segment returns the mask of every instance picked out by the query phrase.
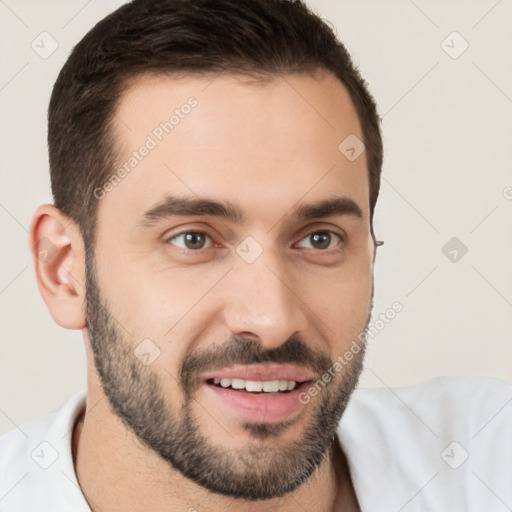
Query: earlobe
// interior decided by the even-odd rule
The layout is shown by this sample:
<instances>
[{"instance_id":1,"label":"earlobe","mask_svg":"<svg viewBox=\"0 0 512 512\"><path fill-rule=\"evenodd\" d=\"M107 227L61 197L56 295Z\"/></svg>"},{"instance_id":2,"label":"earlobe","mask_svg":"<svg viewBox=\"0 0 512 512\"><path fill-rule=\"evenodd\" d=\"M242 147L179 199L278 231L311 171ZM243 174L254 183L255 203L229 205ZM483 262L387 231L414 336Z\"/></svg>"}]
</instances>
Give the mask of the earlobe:
<instances>
[{"instance_id":1,"label":"earlobe","mask_svg":"<svg viewBox=\"0 0 512 512\"><path fill-rule=\"evenodd\" d=\"M83 241L77 225L67 216L52 205L46 204L39 207L34 213L29 232L29 243L32 253L38 287L43 298L55 322L66 329L82 329L85 325L84 297L85 299L84 252Z\"/></svg>"}]
</instances>

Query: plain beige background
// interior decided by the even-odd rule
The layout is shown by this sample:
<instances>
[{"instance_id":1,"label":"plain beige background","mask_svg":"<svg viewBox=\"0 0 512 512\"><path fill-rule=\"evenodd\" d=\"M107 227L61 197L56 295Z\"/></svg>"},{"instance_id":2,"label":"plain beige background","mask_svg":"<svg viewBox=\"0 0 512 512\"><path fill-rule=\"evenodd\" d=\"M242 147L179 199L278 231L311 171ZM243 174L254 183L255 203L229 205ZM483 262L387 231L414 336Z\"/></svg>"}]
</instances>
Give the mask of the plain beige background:
<instances>
[{"instance_id":1,"label":"plain beige background","mask_svg":"<svg viewBox=\"0 0 512 512\"><path fill-rule=\"evenodd\" d=\"M366 367L360 387L405 386L440 375L487 375L512 382L512 172L512 34L510 30L511 0L415 0L308 0L310 5L332 23L363 73L379 105L385 144L385 163L375 223L376 236L386 242L378 254L375 275L374 337L370 339ZM65 331L53 323L38 292L27 243L27 231L33 211L40 203L51 202L46 147L46 109L52 86L71 48L96 22L123 2L91 0L53 1L4 0L0 2L1 75L0 80L1 140L0 226L2 235L0 275L1 341L0 370L0 433L57 408L86 384L84 347L80 331ZM383 327L377 320L397 300L404 310ZM56 43L58 47L50 56L40 55L31 47L46 37L46 52Z\"/></svg>"}]
</instances>

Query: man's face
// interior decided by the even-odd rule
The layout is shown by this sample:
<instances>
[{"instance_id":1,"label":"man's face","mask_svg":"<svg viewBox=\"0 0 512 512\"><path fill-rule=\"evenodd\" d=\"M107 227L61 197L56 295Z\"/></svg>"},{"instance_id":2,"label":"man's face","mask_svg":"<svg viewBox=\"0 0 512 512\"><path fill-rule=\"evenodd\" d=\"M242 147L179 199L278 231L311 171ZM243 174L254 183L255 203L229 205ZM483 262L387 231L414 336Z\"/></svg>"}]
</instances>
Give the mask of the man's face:
<instances>
[{"instance_id":1,"label":"man's face","mask_svg":"<svg viewBox=\"0 0 512 512\"><path fill-rule=\"evenodd\" d=\"M263 499L283 495L306 480L325 456L362 367L364 348L332 369L369 322L373 287L373 244L369 228L369 189L365 154L351 162L337 148L350 133L363 138L354 107L341 83L331 76L288 76L262 84L249 84L232 76L156 76L139 78L123 95L113 120L120 167L127 164L114 185L107 185L99 203L96 248L87 263L87 334L104 391L114 411L143 444L192 480L215 492L245 499ZM331 380L315 396L306 395L311 385L330 370Z\"/></svg>"}]
</instances>

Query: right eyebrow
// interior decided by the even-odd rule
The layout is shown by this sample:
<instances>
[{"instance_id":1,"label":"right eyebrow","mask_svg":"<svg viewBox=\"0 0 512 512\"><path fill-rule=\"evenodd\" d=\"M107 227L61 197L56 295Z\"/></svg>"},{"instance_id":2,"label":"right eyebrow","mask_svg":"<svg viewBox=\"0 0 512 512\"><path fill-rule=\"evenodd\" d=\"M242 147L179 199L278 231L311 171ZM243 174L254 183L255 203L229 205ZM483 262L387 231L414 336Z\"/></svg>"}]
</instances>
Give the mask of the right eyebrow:
<instances>
[{"instance_id":1,"label":"right eyebrow","mask_svg":"<svg viewBox=\"0 0 512 512\"><path fill-rule=\"evenodd\" d=\"M218 201L209 199L174 196L166 196L165 198L152 206L139 218L138 224L143 227L149 227L161 220L164 220L174 216L195 216L208 215L220 217L233 222L240 223L244 222L245 217L242 211L230 202L224 201Z\"/></svg>"}]
</instances>

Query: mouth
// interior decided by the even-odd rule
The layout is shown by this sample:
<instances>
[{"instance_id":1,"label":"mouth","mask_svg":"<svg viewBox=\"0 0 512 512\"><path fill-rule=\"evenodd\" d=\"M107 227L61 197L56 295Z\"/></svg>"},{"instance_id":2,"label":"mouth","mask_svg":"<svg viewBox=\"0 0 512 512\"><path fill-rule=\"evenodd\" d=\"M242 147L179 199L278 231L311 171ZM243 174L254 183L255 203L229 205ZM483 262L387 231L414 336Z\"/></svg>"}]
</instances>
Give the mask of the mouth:
<instances>
[{"instance_id":1,"label":"mouth","mask_svg":"<svg viewBox=\"0 0 512 512\"><path fill-rule=\"evenodd\" d=\"M294 416L298 416L305 405L299 399L300 394L314 381L316 375L306 370L290 365L253 365L242 367L242 366L219 371L203 376L202 387L210 399L214 401L215 410L223 409L245 422L272 422L283 421Z\"/></svg>"},{"instance_id":2,"label":"mouth","mask_svg":"<svg viewBox=\"0 0 512 512\"><path fill-rule=\"evenodd\" d=\"M223 388L225 389L229 388L233 390L258 394L281 393L287 393L295 389L304 383L310 381L299 382L292 380L280 380L262 381L238 379L220 378L219 377L206 380L207 384Z\"/></svg>"}]
</instances>

